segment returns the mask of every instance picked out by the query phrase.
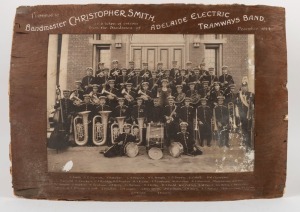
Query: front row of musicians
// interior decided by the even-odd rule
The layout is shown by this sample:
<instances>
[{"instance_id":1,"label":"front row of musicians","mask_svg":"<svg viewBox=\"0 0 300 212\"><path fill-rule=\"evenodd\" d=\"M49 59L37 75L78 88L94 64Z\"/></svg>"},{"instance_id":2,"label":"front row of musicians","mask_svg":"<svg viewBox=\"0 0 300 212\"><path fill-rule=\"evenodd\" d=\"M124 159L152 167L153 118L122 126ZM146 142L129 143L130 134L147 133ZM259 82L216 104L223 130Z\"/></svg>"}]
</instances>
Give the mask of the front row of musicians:
<instances>
[{"instance_id":1,"label":"front row of musicians","mask_svg":"<svg viewBox=\"0 0 300 212\"><path fill-rule=\"evenodd\" d=\"M217 103L213 103L213 108L207 98L200 98L200 105L195 107L191 106L191 98L185 97L183 106L176 104L173 96L167 97L167 104L163 108L159 98L152 98L153 102L143 99L143 97L136 97L136 105L127 104L129 103L127 98L112 98L112 94L108 93L107 95L95 96L87 94L83 95L83 101L78 97L70 99L70 90L63 90L63 98L55 106L56 109L62 107L62 118L64 121L64 125L67 132L72 132L72 117L79 112L86 111L91 111L89 115L89 121L101 111L112 111L109 120L109 124L115 123L115 117L126 117L124 122L128 123L137 124L137 118L144 117L146 123L165 123L165 145L169 146L171 142L178 139L177 132L179 132L179 127L182 122L187 123L187 131L194 144L198 140L201 146L211 146L212 139L217 140L220 146L224 146L229 147L229 131L238 127L242 135L244 144L251 149L251 120L249 116L250 101L254 99L250 99L251 93L247 91L247 83L243 83L240 92L231 97L234 101L232 103L237 107L229 108L224 104L225 96L217 96ZM92 133L92 127L89 123L89 134ZM88 145L93 145L90 135ZM93 103L92 98L96 98L97 104ZM199 127L195 135L195 126ZM235 116L230 116L230 112L235 114ZM238 108L239 112L237 114L235 108ZM197 116L197 123L193 122ZM236 119L233 122L232 118Z\"/></svg>"}]
</instances>

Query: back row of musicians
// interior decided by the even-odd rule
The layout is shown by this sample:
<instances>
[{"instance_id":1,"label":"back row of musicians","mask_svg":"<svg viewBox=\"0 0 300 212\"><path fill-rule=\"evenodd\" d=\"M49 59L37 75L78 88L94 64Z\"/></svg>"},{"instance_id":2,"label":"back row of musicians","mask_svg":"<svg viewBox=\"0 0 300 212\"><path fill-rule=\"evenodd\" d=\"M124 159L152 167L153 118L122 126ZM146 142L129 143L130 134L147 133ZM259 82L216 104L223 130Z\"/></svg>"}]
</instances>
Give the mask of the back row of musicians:
<instances>
[{"instance_id":1,"label":"back row of musicians","mask_svg":"<svg viewBox=\"0 0 300 212\"><path fill-rule=\"evenodd\" d=\"M93 116L99 115L99 111L112 111L109 120L109 124L114 123L116 117L126 117L124 122L128 123L137 124L137 118L144 117L146 123L165 123L165 137L167 146L176 138L177 134L180 130L179 125L183 122L188 123L188 128L187 133L192 137L193 142L196 142L195 126L199 127L200 146L211 146L212 139L218 140L220 146L230 146L229 139L229 131L239 131L247 148L252 148L251 140L252 124L254 105L254 94L248 91L248 86L247 82L243 82L238 93L235 92L236 87L232 76L228 74L228 66L222 66L222 76L216 77L214 68L210 68L206 72L204 63L200 63L200 68L196 68L190 69L191 62L187 63L187 69L179 69L175 67L170 70L162 70L162 64L158 63L158 69L154 71L149 71L147 67L147 63L143 63L144 70L134 68L134 63L130 62L130 69L118 69L118 61L113 61L114 68L110 71L104 67L101 62L94 78L92 68L86 68L87 75L80 81L75 81L75 90L64 90L61 102L58 101L55 108L58 108L61 104L65 123L65 127L69 132L72 120L71 117L77 113L83 111L92 111L89 115L89 120L92 120ZM177 65L175 60L172 65ZM93 144L90 140L88 144Z\"/></svg>"}]
</instances>

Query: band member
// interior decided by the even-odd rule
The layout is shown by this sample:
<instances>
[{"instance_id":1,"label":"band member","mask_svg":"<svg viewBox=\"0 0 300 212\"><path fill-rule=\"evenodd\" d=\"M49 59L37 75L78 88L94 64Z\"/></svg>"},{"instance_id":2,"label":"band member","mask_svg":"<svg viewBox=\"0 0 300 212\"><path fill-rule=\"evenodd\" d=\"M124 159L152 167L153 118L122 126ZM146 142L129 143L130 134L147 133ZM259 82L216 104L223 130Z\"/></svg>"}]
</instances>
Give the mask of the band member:
<instances>
[{"instance_id":1,"label":"band member","mask_svg":"<svg viewBox=\"0 0 300 212\"><path fill-rule=\"evenodd\" d=\"M118 60L113 60L112 63L113 67L110 71L108 75L110 78L110 79L114 79L116 81L118 76L118 74L119 76L121 72L119 68L118 69L119 64Z\"/></svg>"},{"instance_id":2,"label":"band member","mask_svg":"<svg viewBox=\"0 0 300 212\"><path fill-rule=\"evenodd\" d=\"M141 84L143 81L143 79L140 75L141 70L139 68L135 68L135 76L131 79L131 83L132 81L134 91L136 91L136 92L140 89L141 85Z\"/></svg>"},{"instance_id":3,"label":"band member","mask_svg":"<svg viewBox=\"0 0 300 212\"><path fill-rule=\"evenodd\" d=\"M225 101L226 105L230 102L231 102L235 104L238 97L237 93L235 93L235 88L236 88L235 84L231 84L230 86L229 84L229 89L227 93L223 94L225 95Z\"/></svg>"},{"instance_id":4,"label":"band member","mask_svg":"<svg viewBox=\"0 0 300 212\"><path fill-rule=\"evenodd\" d=\"M236 115L240 118L240 122L241 132L242 130L243 141L246 146L248 150L252 148L252 141L251 136L253 120L254 101L254 94L248 91L248 83L243 81L241 89L238 94L236 103L238 108L239 114Z\"/></svg>"},{"instance_id":5,"label":"band member","mask_svg":"<svg viewBox=\"0 0 300 212\"><path fill-rule=\"evenodd\" d=\"M212 112L210 108L207 104L207 99L205 98L201 98L200 100L201 104L202 105L198 106L197 111L198 120L200 128L200 145L203 147L206 141L207 146L210 147L211 145L212 135L211 122L212 116Z\"/></svg>"},{"instance_id":6,"label":"band member","mask_svg":"<svg viewBox=\"0 0 300 212\"><path fill-rule=\"evenodd\" d=\"M216 120L218 137L220 147L227 146L225 147L229 147L229 133L228 129L229 121L229 112L227 107L223 105L225 97L223 96L218 96L218 104L214 109L214 115Z\"/></svg>"},{"instance_id":7,"label":"band member","mask_svg":"<svg viewBox=\"0 0 300 212\"><path fill-rule=\"evenodd\" d=\"M192 66L192 62L191 61L187 61L186 64L186 73L189 77L194 75L193 69Z\"/></svg>"},{"instance_id":8,"label":"band member","mask_svg":"<svg viewBox=\"0 0 300 212\"><path fill-rule=\"evenodd\" d=\"M132 109L131 114L133 124L137 124L138 123L137 118L143 118L141 117L147 118L146 110L145 109L145 105L141 104L143 103L143 101L142 97L137 97L137 105L134 105Z\"/></svg>"},{"instance_id":9,"label":"band member","mask_svg":"<svg viewBox=\"0 0 300 212\"><path fill-rule=\"evenodd\" d=\"M178 108L175 104L174 97L172 96L170 96L166 99L168 99L168 106L167 104L164 108L164 115L166 126L166 146L169 146L172 141L173 140L175 139L177 127L178 127L178 113L177 115Z\"/></svg>"},{"instance_id":10,"label":"band member","mask_svg":"<svg viewBox=\"0 0 300 212\"><path fill-rule=\"evenodd\" d=\"M186 96L185 101L184 99L185 105L179 108L178 112L179 120L180 124L181 122L185 122L188 123L188 131L192 137L193 133L193 121L195 117L195 112L194 108L190 105L191 101L191 98L187 97Z\"/></svg>"},{"instance_id":11,"label":"band member","mask_svg":"<svg viewBox=\"0 0 300 212\"><path fill-rule=\"evenodd\" d=\"M149 81L149 80L152 76L151 72L148 68L148 63L146 62L143 63L143 68L140 74L144 79L144 81Z\"/></svg>"},{"instance_id":12,"label":"band member","mask_svg":"<svg viewBox=\"0 0 300 212\"><path fill-rule=\"evenodd\" d=\"M187 132L188 123L184 122L181 122L180 125L180 132L177 133L176 137L176 141L180 142L182 144L183 148L183 154L192 156L201 155L202 155L202 151L196 147L196 146L192 137L188 131Z\"/></svg>"},{"instance_id":13,"label":"band member","mask_svg":"<svg viewBox=\"0 0 300 212\"><path fill-rule=\"evenodd\" d=\"M208 70L209 71L208 75L206 75L202 77L203 81L207 81L209 82L209 86L212 87L213 87L214 83L214 82L218 82L218 79L216 75L215 74L215 69L213 67L209 67Z\"/></svg>"},{"instance_id":14,"label":"band member","mask_svg":"<svg viewBox=\"0 0 300 212\"><path fill-rule=\"evenodd\" d=\"M167 79L163 79L161 80L162 86L162 87L158 89L158 96L160 99L160 103L162 107L163 107L168 104L168 98L171 94L172 92L170 88L168 88L168 81Z\"/></svg>"},{"instance_id":15,"label":"band member","mask_svg":"<svg viewBox=\"0 0 300 212\"><path fill-rule=\"evenodd\" d=\"M177 61L172 61L172 67L170 71L170 76L174 79L176 79L179 75L179 70L177 66Z\"/></svg>"},{"instance_id":16,"label":"band member","mask_svg":"<svg viewBox=\"0 0 300 212\"><path fill-rule=\"evenodd\" d=\"M117 79L116 83L118 87L119 90L123 90L121 89L125 88L126 84L129 80L129 77L127 75L127 70L126 68L122 68L121 71L121 75L118 76Z\"/></svg>"},{"instance_id":17,"label":"band member","mask_svg":"<svg viewBox=\"0 0 300 212\"><path fill-rule=\"evenodd\" d=\"M111 147L104 151L100 151L101 154L104 154L105 157L112 158L110 157L124 156L125 154L125 148L127 143L131 142L135 142L135 137L130 133L131 127L131 125L129 124L124 124L124 132L117 137L114 142L116 143Z\"/></svg>"},{"instance_id":18,"label":"band member","mask_svg":"<svg viewBox=\"0 0 300 212\"><path fill-rule=\"evenodd\" d=\"M201 63L200 64L200 71L199 71L201 76L205 76L209 75L209 74L205 67L207 65L203 62Z\"/></svg>"},{"instance_id":19,"label":"band member","mask_svg":"<svg viewBox=\"0 0 300 212\"><path fill-rule=\"evenodd\" d=\"M71 120L73 114L75 109L72 100L70 100L70 91L68 90L64 90L63 93L63 98L58 101L54 107L56 109L61 110L61 121L66 132L70 132Z\"/></svg>"},{"instance_id":20,"label":"band member","mask_svg":"<svg viewBox=\"0 0 300 212\"><path fill-rule=\"evenodd\" d=\"M108 99L108 104L111 108L115 108L117 105L117 99L119 94L119 90L116 88L115 87L115 80L111 79L112 80L108 80L108 84L109 86L108 90L103 89L102 92L106 94Z\"/></svg>"},{"instance_id":21,"label":"band member","mask_svg":"<svg viewBox=\"0 0 300 212\"><path fill-rule=\"evenodd\" d=\"M185 97L186 99L186 95L187 94L183 93L183 88L182 90L183 86L181 85L176 85L175 101L176 105L180 108L182 105L183 107L184 102Z\"/></svg>"},{"instance_id":22,"label":"band member","mask_svg":"<svg viewBox=\"0 0 300 212\"><path fill-rule=\"evenodd\" d=\"M209 82L207 81L202 81L202 86L200 90L199 89L199 93L201 97L201 98L205 98L208 99L210 95L210 89L208 85L209 85Z\"/></svg>"},{"instance_id":23,"label":"band member","mask_svg":"<svg viewBox=\"0 0 300 212\"><path fill-rule=\"evenodd\" d=\"M149 110L152 104L152 93L148 90L149 86L149 83L147 82L143 82L142 84L142 88L143 89L139 90L138 95L143 98L145 107L146 107L146 111L150 111Z\"/></svg>"},{"instance_id":24,"label":"band member","mask_svg":"<svg viewBox=\"0 0 300 212\"><path fill-rule=\"evenodd\" d=\"M111 107L110 109L109 105L106 104L106 101L107 97L105 96L100 96L99 99L99 105L96 106L96 112L105 111L111 111Z\"/></svg>"},{"instance_id":25,"label":"band member","mask_svg":"<svg viewBox=\"0 0 300 212\"><path fill-rule=\"evenodd\" d=\"M108 88L108 84L107 83L109 78L108 76L109 70L108 68L104 68L97 76L96 74L95 80L95 84L98 84L100 89L104 88L106 89Z\"/></svg>"},{"instance_id":26,"label":"band member","mask_svg":"<svg viewBox=\"0 0 300 212\"><path fill-rule=\"evenodd\" d=\"M127 75L130 77L134 76L135 72L134 74L134 61L129 61L129 66L127 70Z\"/></svg>"},{"instance_id":27,"label":"band member","mask_svg":"<svg viewBox=\"0 0 300 212\"><path fill-rule=\"evenodd\" d=\"M85 94L89 94L92 90L92 85L96 83L95 80L95 79L93 75L93 69L90 67L89 66L86 70L86 75L87 76L83 77L82 82L82 87L85 93Z\"/></svg>"},{"instance_id":28,"label":"band member","mask_svg":"<svg viewBox=\"0 0 300 212\"><path fill-rule=\"evenodd\" d=\"M163 63L162 62L158 62L157 65L157 75L160 80L163 78L164 72L163 67Z\"/></svg>"},{"instance_id":29,"label":"band member","mask_svg":"<svg viewBox=\"0 0 300 212\"><path fill-rule=\"evenodd\" d=\"M195 82L196 84L195 90L196 89L198 91L200 90L201 86L201 84L202 76L201 76L199 71L201 70L197 67L196 66L193 70L194 74L190 76L189 77L189 82Z\"/></svg>"},{"instance_id":30,"label":"band member","mask_svg":"<svg viewBox=\"0 0 300 212\"><path fill-rule=\"evenodd\" d=\"M222 74L219 78L219 82L221 83L221 87L224 92L228 87L228 85L233 84L234 84L234 81L231 75L228 74L228 66L223 66L222 69Z\"/></svg>"},{"instance_id":31,"label":"band member","mask_svg":"<svg viewBox=\"0 0 300 212\"><path fill-rule=\"evenodd\" d=\"M81 86L81 81L75 81L75 89L71 92L70 97L70 98L73 102L77 102L74 104L78 104L82 102L83 100L84 91L83 90Z\"/></svg>"},{"instance_id":32,"label":"band member","mask_svg":"<svg viewBox=\"0 0 300 212\"><path fill-rule=\"evenodd\" d=\"M102 72L104 71L104 63L103 62L99 62L98 65L95 75L96 75L96 77Z\"/></svg>"},{"instance_id":33,"label":"band member","mask_svg":"<svg viewBox=\"0 0 300 212\"><path fill-rule=\"evenodd\" d=\"M148 121L152 123L162 123L163 121L163 109L160 105L159 101L159 97L158 99L157 97L153 99L153 106L150 108L148 117Z\"/></svg>"},{"instance_id":34,"label":"band member","mask_svg":"<svg viewBox=\"0 0 300 212\"><path fill-rule=\"evenodd\" d=\"M157 96L158 90L158 88L161 83L159 79L158 77L157 79L157 72L155 69L152 73L152 78L149 79L149 84L150 92L151 92L153 97L156 96Z\"/></svg>"},{"instance_id":35,"label":"band member","mask_svg":"<svg viewBox=\"0 0 300 212\"><path fill-rule=\"evenodd\" d=\"M99 98L101 94L100 94L98 90L99 86L96 84L94 84L92 88L94 89L89 93L89 94L91 98L91 102L95 105L99 104Z\"/></svg>"},{"instance_id":36,"label":"band member","mask_svg":"<svg viewBox=\"0 0 300 212\"><path fill-rule=\"evenodd\" d=\"M114 118L119 117L126 117L125 120L125 122L128 122L130 118L130 112L128 108L129 107L124 104L125 100L125 98L122 97L118 98L118 106L117 106L113 109L113 113L112 115Z\"/></svg>"},{"instance_id":37,"label":"band member","mask_svg":"<svg viewBox=\"0 0 300 212\"><path fill-rule=\"evenodd\" d=\"M187 74L186 76L186 71L185 69L181 69L180 71L180 75L181 76L177 77L176 81L176 85L182 85L183 87L183 91L185 94L188 89L187 83L189 82L189 78Z\"/></svg>"},{"instance_id":38,"label":"band member","mask_svg":"<svg viewBox=\"0 0 300 212\"><path fill-rule=\"evenodd\" d=\"M214 108L217 104L218 106L218 98L219 96L223 96L223 92L220 88L220 83L218 82L214 82L214 88L211 92L210 94L210 98L211 108Z\"/></svg>"},{"instance_id":39,"label":"band member","mask_svg":"<svg viewBox=\"0 0 300 212\"><path fill-rule=\"evenodd\" d=\"M137 95L132 89L132 83L126 83L126 89L123 89L121 93L122 93L124 98L125 98L125 105L126 105L130 108L128 109L132 109L132 108L135 103L135 100L137 96Z\"/></svg>"}]
</instances>

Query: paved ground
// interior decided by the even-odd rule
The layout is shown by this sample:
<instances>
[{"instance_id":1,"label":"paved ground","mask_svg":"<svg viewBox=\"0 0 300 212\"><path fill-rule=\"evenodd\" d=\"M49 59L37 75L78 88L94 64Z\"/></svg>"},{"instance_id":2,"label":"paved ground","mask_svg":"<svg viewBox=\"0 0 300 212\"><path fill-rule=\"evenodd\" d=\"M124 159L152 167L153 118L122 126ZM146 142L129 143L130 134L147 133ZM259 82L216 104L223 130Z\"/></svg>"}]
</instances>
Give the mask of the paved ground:
<instances>
[{"instance_id":1,"label":"paved ground","mask_svg":"<svg viewBox=\"0 0 300 212\"><path fill-rule=\"evenodd\" d=\"M57 153L56 150L48 149L48 168L50 172L61 172L66 165L66 163L71 172L85 172L104 173L113 172L118 173L157 172L161 173L170 172L188 173L213 172L242 172L253 171L254 165L254 151L246 152L245 148L235 141L230 148L221 148L214 145L211 147L206 147L202 148L203 154L195 157L183 155L178 158L173 158L165 149L163 158L159 160L153 160L148 157L145 147L139 147L139 155L134 158L129 158L125 156L114 158L106 158L98 151L105 149L107 146L93 147L71 147L64 151Z\"/></svg>"}]
</instances>

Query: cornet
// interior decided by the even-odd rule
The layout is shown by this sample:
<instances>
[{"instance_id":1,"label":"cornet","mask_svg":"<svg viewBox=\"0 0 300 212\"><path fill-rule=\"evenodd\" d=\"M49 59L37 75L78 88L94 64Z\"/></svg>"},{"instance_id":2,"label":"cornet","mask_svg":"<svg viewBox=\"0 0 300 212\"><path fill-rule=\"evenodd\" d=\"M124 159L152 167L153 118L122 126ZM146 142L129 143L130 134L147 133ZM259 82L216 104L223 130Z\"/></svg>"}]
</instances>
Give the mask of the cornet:
<instances>
[{"instance_id":1,"label":"cornet","mask_svg":"<svg viewBox=\"0 0 300 212\"><path fill-rule=\"evenodd\" d=\"M118 97L116 95L108 91L103 88L101 94L107 93L106 94L110 95L115 98Z\"/></svg>"},{"instance_id":2,"label":"cornet","mask_svg":"<svg viewBox=\"0 0 300 212\"><path fill-rule=\"evenodd\" d=\"M125 97L129 102L130 100L130 102L134 100L133 96L128 93L124 88L121 92L121 93L126 95Z\"/></svg>"},{"instance_id":3,"label":"cornet","mask_svg":"<svg viewBox=\"0 0 300 212\"><path fill-rule=\"evenodd\" d=\"M150 96L140 90L139 89L138 94L141 94L143 99L145 100L152 99Z\"/></svg>"}]
</instances>

